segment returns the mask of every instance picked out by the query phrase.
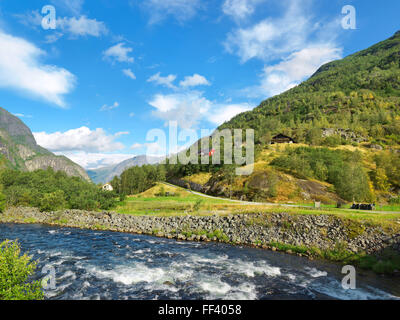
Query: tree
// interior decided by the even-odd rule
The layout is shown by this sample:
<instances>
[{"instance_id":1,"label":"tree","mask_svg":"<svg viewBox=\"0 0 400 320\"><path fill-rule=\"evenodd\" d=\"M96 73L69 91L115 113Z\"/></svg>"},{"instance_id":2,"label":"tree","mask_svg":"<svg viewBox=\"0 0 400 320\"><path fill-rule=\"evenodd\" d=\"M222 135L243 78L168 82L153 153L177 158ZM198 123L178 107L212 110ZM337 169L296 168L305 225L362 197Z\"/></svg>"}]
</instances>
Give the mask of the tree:
<instances>
[{"instance_id":1,"label":"tree","mask_svg":"<svg viewBox=\"0 0 400 320\"><path fill-rule=\"evenodd\" d=\"M0 185L0 213L4 212L6 205L6 197L4 193L3 194L4 187L3 189L3 185Z\"/></svg>"},{"instance_id":2,"label":"tree","mask_svg":"<svg viewBox=\"0 0 400 320\"><path fill-rule=\"evenodd\" d=\"M381 191L385 191L385 192L389 190L390 186L389 180L384 169L382 168L376 168L378 169L374 172L373 181L374 179L374 184L376 189Z\"/></svg>"},{"instance_id":3,"label":"tree","mask_svg":"<svg viewBox=\"0 0 400 320\"><path fill-rule=\"evenodd\" d=\"M61 189L51 193L47 193L43 195L43 197L40 202L40 210L43 211L54 211L65 208L66 204L64 193Z\"/></svg>"},{"instance_id":4,"label":"tree","mask_svg":"<svg viewBox=\"0 0 400 320\"><path fill-rule=\"evenodd\" d=\"M358 164L345 164L338 176L335 184L335 188L340 196L344 199L350 201L361 201L370 200L372 197L369 186L369 182L368 177L363 168Z\"/></svg>"},{"instance_id":5,"label":"tree","mask_svg":"<svg viewBox=\"0 0 400 320\"><path fill-rule=\"evenodd\" d=\"M21 250L18 243L5 240L7 241L0 243L0 300L39 300L43 299L43 294L40 285L40 281L28 282L29 277L33 275L36 268L36 262L32 262L30 257L26 254L21 255Z\"/></svg>"}]
</instances>

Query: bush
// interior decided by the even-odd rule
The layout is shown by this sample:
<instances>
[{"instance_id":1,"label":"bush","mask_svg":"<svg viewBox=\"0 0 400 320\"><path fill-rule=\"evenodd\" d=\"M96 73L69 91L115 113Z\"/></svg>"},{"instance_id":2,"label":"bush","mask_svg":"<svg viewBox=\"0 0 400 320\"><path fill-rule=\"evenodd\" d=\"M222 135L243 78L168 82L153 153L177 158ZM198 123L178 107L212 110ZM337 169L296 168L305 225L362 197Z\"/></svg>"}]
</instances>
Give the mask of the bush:
<instances>
[{"instance_id":1,"label":"bush","mask_svg":"<svg viewBox=\"0 0 400 320\"><path fill-rule=\"evenodd\" d=\"M199 199L195 202L193 209L195 212L199 211L202 204L203 204L203 200Z\"/></svg>"},{"instance_id":2,"label":"bush","mask_svg":"<svg viewBox=\"0 0 400 320\"><path fill-rule=\"evenodd\" d=\"M66 203L64 193L61 189L51 193L47 193L43 195L43 197L40 202L40 208L39 206L40 211L54 211L62 209L66 207Z\"/></svg>"},{"instance_id":3,"label":"bush","mask_svg":"<svg viewBox=\"0 0 400 320\"><path fill-rule=\"evenodd\" d=\"M116 205L116 193L101 190L98 186L77 177L70 177L62 172L55 172L51 169L46 170L37 170L33 172L25 172L10 170L4 170L0 172L0 183L4 188L5 201L8 206L22 206L37 207L44 211L53 211L61 209L104 210L108 210ZM2 202L0 193L0 209Z\"/></svg>"},{"instance_id":4,"label":"bush","mask_svg":"<svg viewBox=\"0 0 400 320\"><path fill-rule=\"evenodd\" d=\"M29 282L29 277L32 276L36 267L36 263L31 261L30 257L27 254L21 255L21 250L19 244L16 242L6 241L0 244L0 300L39 300L43 299L43 294L40 287L40 281Z\"/></svg>"}]
</instances>

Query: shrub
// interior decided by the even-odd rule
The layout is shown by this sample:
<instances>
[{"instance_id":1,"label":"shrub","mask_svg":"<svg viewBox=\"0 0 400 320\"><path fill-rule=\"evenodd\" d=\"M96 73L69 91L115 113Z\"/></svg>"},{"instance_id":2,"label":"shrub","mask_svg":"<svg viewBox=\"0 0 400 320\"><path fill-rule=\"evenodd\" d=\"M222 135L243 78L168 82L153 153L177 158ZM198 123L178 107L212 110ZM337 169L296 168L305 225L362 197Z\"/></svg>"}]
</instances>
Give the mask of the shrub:
<instances>
[{"instance_id":1,"label":"shrub","mask_svg":"<svg viewBox=\"0 0 400 320\"><path fill-rule=\"evenodd\" d=\"M197 212L197 210L198 212L203 202L203 200L199 199L197 200L196 201L194 205L193 210Z\"/></svg>"},{"instance_id":2,"label":"shrub","mask_svg":"<svg viewBox=\"0 0 400 320\"><path fill-rule=\"evenodd\" d=\"M66 204L64 193L61 189L51 193L47 193L43 195L43 197L40 202L40 207L38 208L42 211L54 211L65 208Z\"/></svg>"},{"instance_id":3,"label":"shrub","mask_svg":"<svg viewBox=\"0 0 400 320\"><path fill-rule=\"evenodd\" d=\"M36 267L36 263L31 261L30 257L27 254L21 255L21 250L19 244L16 242L6 241L0 244L0 300L39 300L43 299L43 294L40 288L40 282L38 281L29 282L29 277L32 276Z\"/></svg>"},{"instance_id":4,"label":"shrub","mask_svg":"<svg viewBox=\"0 0 400 320\"><path fill-rule=\"evenodd\" d=\"M10 170L4 170L0 172L0 183L4 188L3 192L6 198L6 202L7 206L24 206L37 207L44 211L51 211L68 208L72 209L93 210L107 210L116 205L116 193L101 190L98 186L77 177L68 177L65 173L59 172L55 172L51 169L46 170L37 170L33 172L25 172ZM1 206L1 192L0 193L0 208Z\"/></svg>"}]
</instances>

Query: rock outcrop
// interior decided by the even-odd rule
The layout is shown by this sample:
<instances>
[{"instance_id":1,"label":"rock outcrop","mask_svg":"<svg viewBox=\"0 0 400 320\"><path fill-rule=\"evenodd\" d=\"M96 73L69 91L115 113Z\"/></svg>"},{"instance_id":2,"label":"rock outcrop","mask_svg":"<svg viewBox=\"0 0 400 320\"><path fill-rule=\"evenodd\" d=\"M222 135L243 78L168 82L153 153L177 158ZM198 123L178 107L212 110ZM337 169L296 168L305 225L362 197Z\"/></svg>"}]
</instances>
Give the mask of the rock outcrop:
<instances>
[{"instance_id":1,"label":"rock outcrop","mask_svg":"<svg viewBox=\"0 0 400 320\"><path fill-rule=\"evenodd\" d=\"M8 168L26 171L33 171L39 169L43 169L52 168L56 171L64 171L70 176L76 176L91 181L84 169L64 156L57 156L44 148L38 145L31 131L21 120L4 109L0 107L0 168Z\"/></svg>"}]
</instances>

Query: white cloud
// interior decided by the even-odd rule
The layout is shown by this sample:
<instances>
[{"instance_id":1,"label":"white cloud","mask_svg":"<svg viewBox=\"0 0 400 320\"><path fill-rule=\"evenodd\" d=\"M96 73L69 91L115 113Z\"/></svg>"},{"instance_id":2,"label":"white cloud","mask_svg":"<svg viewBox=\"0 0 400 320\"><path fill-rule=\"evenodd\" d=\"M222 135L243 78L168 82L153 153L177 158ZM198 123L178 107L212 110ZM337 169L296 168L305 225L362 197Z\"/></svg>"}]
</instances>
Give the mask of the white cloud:
<instances>
[{"instance_id":1,"label":"white cloud","mask_svg":"<svg viewBox=\"0 0 400 320\"><path fill-rule=\"evenodd\" d=\"M131 147L132 150L134 150L142 148L144 145L139 143L134 143Z\"/></svg>"},{"instance_id":2,"label":"white cloud","mask_svg":"<svg viewBox=\"0 0 400 320\"><path fill-rule=\"evenodd\" d=\"M177 121L179 126L182 128L190 128L197 125L198 121L202 118L204 114L208 112L212 104L210 101L203 97L201 93L196 91L190 91L190 92L166 95L158 94L148 103L157 110L152 113L156 116L166 121Z\"/></svg>"},{"instance_id":3,"label":"white cloud","mask_svg":"<svg viewBox=\"0 0 400 320\"><path fill-rule=\"evenodd\" d=\"M171 74L165 77L162 77L160 73L160 72L150 77L147 81L148 82L153 82L157 84L157 85L161 85L165 86L169 88L175 88L174 84L172 83L176 80L177 76Z\"/></svg>"},{"instance_id":4,"label":"white cloud","mask_svg":"<svg viewBox=\"0 0 400 320\"><path fill-rule=\"evenodd\" d=\"M204 77L198 74L194 74L193 76L186 76L184 80L180 82L180 86L183 87L192 87L196 86L205 85L209 86L210 84L210 82Z\"/></svg>"},{"instance_id":5,"label":"white cloud","mask_svg":"<svg viewBox=\"0 0 400 320\"><path fill-rule=\"evenodd\" d=\"M100 110L101 111L110 111L119 107L119 103L117 102L113 102L115 103L109 106L107 105L106 104L101 107Z\"/></svg>"},{"instance_id":6,"label":"white cloud","mask_svg":"<svg viewBox=\"0 0 400 320\"><path fill-rule=\"evenodd\" d=\"M67 32L73 36L91 36L98 37L109 32L104 23L95 19L90 19L83 15L78 18L74 17L68 18L66 17L57 19L57 28L60 28L63 32Z\"/></svg>"},{"instance_id":7,"label":"white cloud","mask_svg":"<svg viewBox=\"0 0 400 320\"><path fill-rule=\"evenodd\" d=\"M133 73L131 69L124 69L122 70L125 75L130 78L134 80L136 79L136 77L134 73Z\"/></svg>"},{"instance_id":8,"label":"white cloud","mask_svg":"<svg viewBox=\"0 0 400 320\"><path fill-rule=\"evenodd\" d=\"M228 52L238 55L243 63L253 59L259 59L265 63L259 84L240 91L253 98L266 98L283 92L295 86L313 74L321 65L333 60L341 58L342 50L334 43L340 29L340 22L336 19L323 23L317 20L310 14L312 1L308 0L290 1L284 0L282 7L284 11L280 16L270 17L245 28L239 28L228 34L225 46ZM227 0L225 3L232 13L237 15L251 13L253 9L249 9L249 4L257 5L256 0Z\"/></svg>"},{"instance_id":9,"label":"white cloud","mask_svg":"<svg viewBox=\"0 0 400 320\"><path fill-rule=\"evenodd\" d=\"M233 19L238 20L242 20L249 17L250 16L254 13L256 5L260 3L266 1L264 0L226 0L223 4L222 9L224 13L225 14L232 17Z\"/></svg>"},{"instance_id":10,"label":"white cloud","mask_svg":"<svg viewBox=\"0 0 400 320\"><path fill-rule=\"evenodd\" d=\"M72 151L66 151L64 152L56 152L57 155L63 155L67 157L87 170L93 170L109 166L118 164L123 161L137 156L132 154L110 153L92 153L81 151L76 152Z\"/></svg>"},{"instance_id":11,"label":"white cloud","mask_svg":"<svg viewBox=\"0 0 400 320\"><path fill-rule=\"evenodd\" d=\"M252 108L253 107L246 103L242 104L232 104L216 106L213 109L207 116L207 120L212 123L218 126L231 119L235 116L241 113L251 110Z\"/></svg>"},{"instance_id":12,"label":"white cloud","mask_svg":"<svg viewBox=\"0 0 400 320\"><path fill-rule=\"evenodd\" d=\"M169 16L174 17L180 24L192 18L196 15L197 11L201 6L201 0L148 0L143 3L143 6L150 16L149 24L155 24L161 22Z\"/></svg>"},{"instance_id":13,"label":"white cloud","mask_svg":"<svg viewBox=\"0 0 400 320\"><path fill-rule=\"evenodd\" d=\"M32 118L32 115L23 114L19 113L14 113L13 115L20 118Z\"/></svg>"},{"instance_id":14,"label":"white cloud","mask_svg":"<svg viewBox=\"0 0 400 320\"><path fill-rule=\"evenodd\" d=\"M55 66L42 64L39 59L46 53L33 44L22 38L12 36L5 33L0 30L0 87L11 88L36 96L55 104L59 106L65 106L63 96L68 93L74 88L75 82L75 76L65 69Z\"/></svg>"},{"instance_id":15,"label":"white cloud","mask_svg":"<svg viewBox=\"0 0 400 320\"><path fill-rule=\"evenodd\" d=\"M305 4L300 1L292 1L282 17L274 18L268 18L248 28L240 28L228 34L227 40L225 42L225 47L228 52L236 54L241 58L242 63L254 58L265 60L279 58L284 54L303 49L307 41L309 35L315 30L315 26L311 24L310 18L305 15L303 11L303 5Z\"/></svg>"},{"instance_id":16,"label":"white cloud","mask_svg":"<svg viewBox=\"0 0 400 320\"><path fill-rule=\"evenodd\" d=\"M43 19L43 16L40 14L38 10L34 10L32 11L27 13L21 14L14 14L14 17L16 17L19 23L24 24L22 25L28 26L34 28L40 27Z\"/></svg>"},{"instance_id":17,"label":"white cloud","mask_svg":"<svg viewBox=\"0 0 400 320\"><path fill-rule=\"evenodd\" d=\"M45 148L55 152L77 151L92 152L114 152L122 149L125 147L122 143L115 141L119 136L118 134L114 135L109 135L101 128L99 128L92 130L84 126L79 128L70 130L63 132L56 132L52 133L40 132L33 133L38 144Z\"/></svg>"},{"instance_id":18,"label":"white cloud","mask_svg":"<svg viewBox=\"0 0 400 320\"><path fill-rule=\"evenodd\" d=\"M52 33L46 35L46 42L51 43L56 41L60 38L65 34L70 34L72 38L76 38L80 36L89 36L100 37L100 36L108 33L108 30L104 22L89 18L84 15L77 17L62 17L57 18L56 25L56 31ZM36 29L41 27L43 17L38 10L34 10L29 13L22 14L18 14L14 15L20 23L25 25Z\"/></svg>"},{"instance_id":19,"label":"white cloud","mask_svg":"<svg viewBox=\"0 0 400 320\"><path fill-rule=\"evenodd\" d=\"M119 43L109 48L105 51L103 52L103 56L105 59L109 59L113 62L117 61L118 62L123 62L132 63L134 62L134 58L129 56L129 55L133 50L133 49L129 47L125 47L125 43Z\"/></svg>"},{"instance_id":20,"label":"white cloud","mask_svg":"<svg viewBox=\"0 0 400 320\"><path fill-rule=\"evenodd\" d=\"M135 115L134 111L133 113L132 111L130 114L129 112L129 117L134 117Z\"/></svg>"},{"instance_id":21,"label":"white cloud","mask_svg":"<svg viewBox=\"0 0 400 320\"><path fill-rule=\"evenodd\" d=\"M250 96L255 97L263 96L264 97L273 96L283 92L297 85L315 73L320 66L333 60L340 59L342 56L342 50L338 48L321 45L322 46L317 46L306 48L292 54L281 62L271 66L265 66L260 85L245 89Z\"/></svg>"},{"instance_id":22,"label":"white cloud","mask_svg":"<svg viewBox=\"0 0 400 320\"><path fill-rule=\"evenodd\" d=\"M176 121L181 128L186 129L196 127L200 120L205 120L215 125L219 125L230 119L239 113L250 110L251 106L245 103L241 104L217 104L205 98L201 92L195 91L189 91L189 92L165 95L159 94L155 95L149 104L156 109L153 113L155 116L167 122L172 121Z\"/></svg>"},{"instance_id":23,"label":"white cloud","mask_svg":"<svg viewBox=\"0 0 400 320\"><path fill-rule=\"evenodd\" d=\"M84 4L84 0L51 0L51 3L55 5L57 8L61 8L64 10L66 10L75 15L77 15L81 12L83 4Z\"/></svg>"}]
</instances>

